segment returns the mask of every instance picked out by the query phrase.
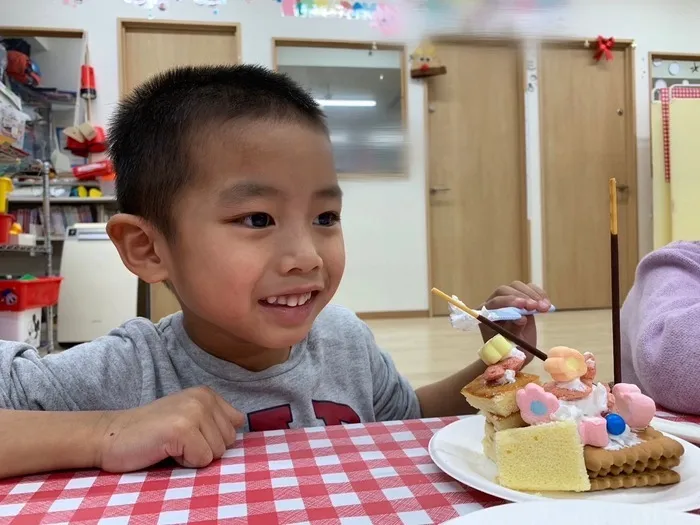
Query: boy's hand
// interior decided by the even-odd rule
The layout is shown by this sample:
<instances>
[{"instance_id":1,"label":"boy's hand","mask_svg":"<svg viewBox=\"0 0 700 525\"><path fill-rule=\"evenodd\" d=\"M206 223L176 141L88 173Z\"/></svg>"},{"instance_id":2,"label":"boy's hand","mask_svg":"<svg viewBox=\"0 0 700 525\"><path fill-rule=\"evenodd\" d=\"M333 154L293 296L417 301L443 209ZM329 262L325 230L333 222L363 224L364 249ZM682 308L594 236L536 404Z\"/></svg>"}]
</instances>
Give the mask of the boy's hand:
<instances>
[{"instance_id":1,"label":"boy's hand","mask_svg":"<svg viewBox=\"0 0 700 525\"><path fill-rule=\"evenodd\" d=\"M97 438L102 440L98 450L97 467L110 472L129 472L145 468L171 457L184 467L197 468L206 466L223 455L226 449L234 444L236 437L236 429L244 425L244 416L210 389L206 388L192 388L158 400L148 405L134 409L116 412L107 419L104 433Z\"/></svg>"},{"instance_id":2,"label":"boy's hand","mask_svg":"<svg viewBox=\"0 0 700 525\"><path fill-rule=\"evenodd\" d=\"M540 288L533 284L526 284L519 281L515 281L510 284L498 287L485 303L481 306L490 309L495 309L507 307L511 307L547 312L552 305L546 293ZM536 325L534 316L529 316L522 316L519 320L502 323L503 328L525 340L536 347L537 340ZM479 325L485 343L496 334L486 326ZM533 356L526 352L528 363Z\"/></svg>"}]
</instances>

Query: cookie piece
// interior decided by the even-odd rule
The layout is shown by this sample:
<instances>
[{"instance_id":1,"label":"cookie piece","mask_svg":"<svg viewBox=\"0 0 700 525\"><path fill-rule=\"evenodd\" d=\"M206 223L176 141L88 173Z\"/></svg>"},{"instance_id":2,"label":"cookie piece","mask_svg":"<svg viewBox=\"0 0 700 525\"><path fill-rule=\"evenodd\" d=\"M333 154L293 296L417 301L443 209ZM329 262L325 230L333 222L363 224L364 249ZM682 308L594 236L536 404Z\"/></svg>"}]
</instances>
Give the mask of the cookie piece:
<instances>
[{"instance_id":1,"label":"cookie piece","mask_svg":"<svg viewBox=\"0 0 700 525\"><path fill-rule=\"evenodd\" d=\"M641 441L639 444L617 450L609 450L588 446L584 446L584 460L590 477L594 478L609 473L614 473L615 469L619 473L644 470L652 466L654 461L659 461L659 466L663 466L659 460L668 460L679 459L684 453L684 448L680 443L662 434L651 427L644 430L636 432L637 436Z\"/></svg>"},{"instance_id":2,"label":"cookie piece","mask_svg":"<svg viewBox=\"0 0 700 525\"><path fill-rule=\"evenodd\" d=\"M598 477L615 476L622 474L631 474L660 469L664 469L669 470L679 465L681 460L680 456L672 458L666 458L652 459L647 462L640 461L634 464L629 464L620 466L614 465L609 468L609 469L596 472L589 472L589 476L592 480Z\"/></svg>"},{"instance_id":3,"label":"cookie piece","mask_svg":"<svg viewBox=\"0 0 700 525\"><path fill-rule=\"evenodd\" d=\"M609 475L590 480L590 491L600 491L627 488L662 486L676 484L680 482L680 476L677 472L662 468L629 474Z\"/></svg>"}]
</instances>

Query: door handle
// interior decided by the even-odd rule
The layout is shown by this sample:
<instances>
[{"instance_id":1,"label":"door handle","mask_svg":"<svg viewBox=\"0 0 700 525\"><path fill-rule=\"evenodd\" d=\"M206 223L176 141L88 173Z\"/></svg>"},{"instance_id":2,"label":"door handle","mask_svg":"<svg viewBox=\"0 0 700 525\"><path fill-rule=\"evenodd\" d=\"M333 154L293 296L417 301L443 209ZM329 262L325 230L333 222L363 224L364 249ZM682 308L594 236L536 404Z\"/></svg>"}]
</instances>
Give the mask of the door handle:
<instances>
[{"instance_id":1,"label":"door handle","mask_svg":"<svg viewBox=\"0 0 700 525\"><path fill-rule=\"evenodd\" d=\"M628 191L629 187L627 184L619 184L618 183L617 188L620 192L624 192Z\"/></svg>"},{"instance_id":2,"label":"door handle","mask_svg":"<svg viewBox=\"0 0 700 525\"><path fill-rule=\"evenodd\" d=\"M431 195L437 194L437 193L450 191L450 188L444 187L431 187L430 190L429 189Z\"/></svg>"}]
</instances>

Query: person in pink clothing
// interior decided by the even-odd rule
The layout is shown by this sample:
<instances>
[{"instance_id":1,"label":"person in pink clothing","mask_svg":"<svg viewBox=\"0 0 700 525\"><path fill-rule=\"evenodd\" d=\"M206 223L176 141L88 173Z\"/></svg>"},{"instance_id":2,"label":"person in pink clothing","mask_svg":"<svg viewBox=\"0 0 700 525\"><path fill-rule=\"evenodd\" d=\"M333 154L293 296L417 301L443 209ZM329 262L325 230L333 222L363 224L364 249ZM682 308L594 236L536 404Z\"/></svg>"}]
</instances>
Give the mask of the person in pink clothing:
<instances>
[{"instance_id":1,"label":"person in pink clothing","mask_svg":"<svg viewBox=\"0 0 700 525\"><path fill-rule=\"evenodd\" d=\"M621 313L621 334L622 382L637 384L644 393L654 399L657 404L671 411L689 414L700 414L700 242L674 242L647 255L637 267L635 283L624 303Z\"/></svg>"}]
</instances>

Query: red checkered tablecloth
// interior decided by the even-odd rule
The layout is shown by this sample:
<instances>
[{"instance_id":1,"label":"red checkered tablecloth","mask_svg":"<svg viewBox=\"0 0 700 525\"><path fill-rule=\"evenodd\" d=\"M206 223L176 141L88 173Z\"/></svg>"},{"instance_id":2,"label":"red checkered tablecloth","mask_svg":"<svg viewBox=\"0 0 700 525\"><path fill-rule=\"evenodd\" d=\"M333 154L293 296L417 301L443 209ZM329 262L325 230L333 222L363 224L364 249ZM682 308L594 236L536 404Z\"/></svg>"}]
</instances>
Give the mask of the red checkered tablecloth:
<instances>
[{"instance_id":1,"label":"red checkered tablecloth","mask_svg":"<svg viewBox=\"0 0 700 525\"><path fill-rule=\"evenodd\" d=\"M69 523L111 525L127 524L225 523L270 524L278 523L351 524L379 523L416 525L442 522L502 501L461 485L440 471L429 458L428 443L434 432L457 419L447 418L361 425L353 425L247 434L221 460L204 469L156 468L143 472L119 475L96 472L66 472L0 482L0 523Z\"/></svg>"}]
</instances>

